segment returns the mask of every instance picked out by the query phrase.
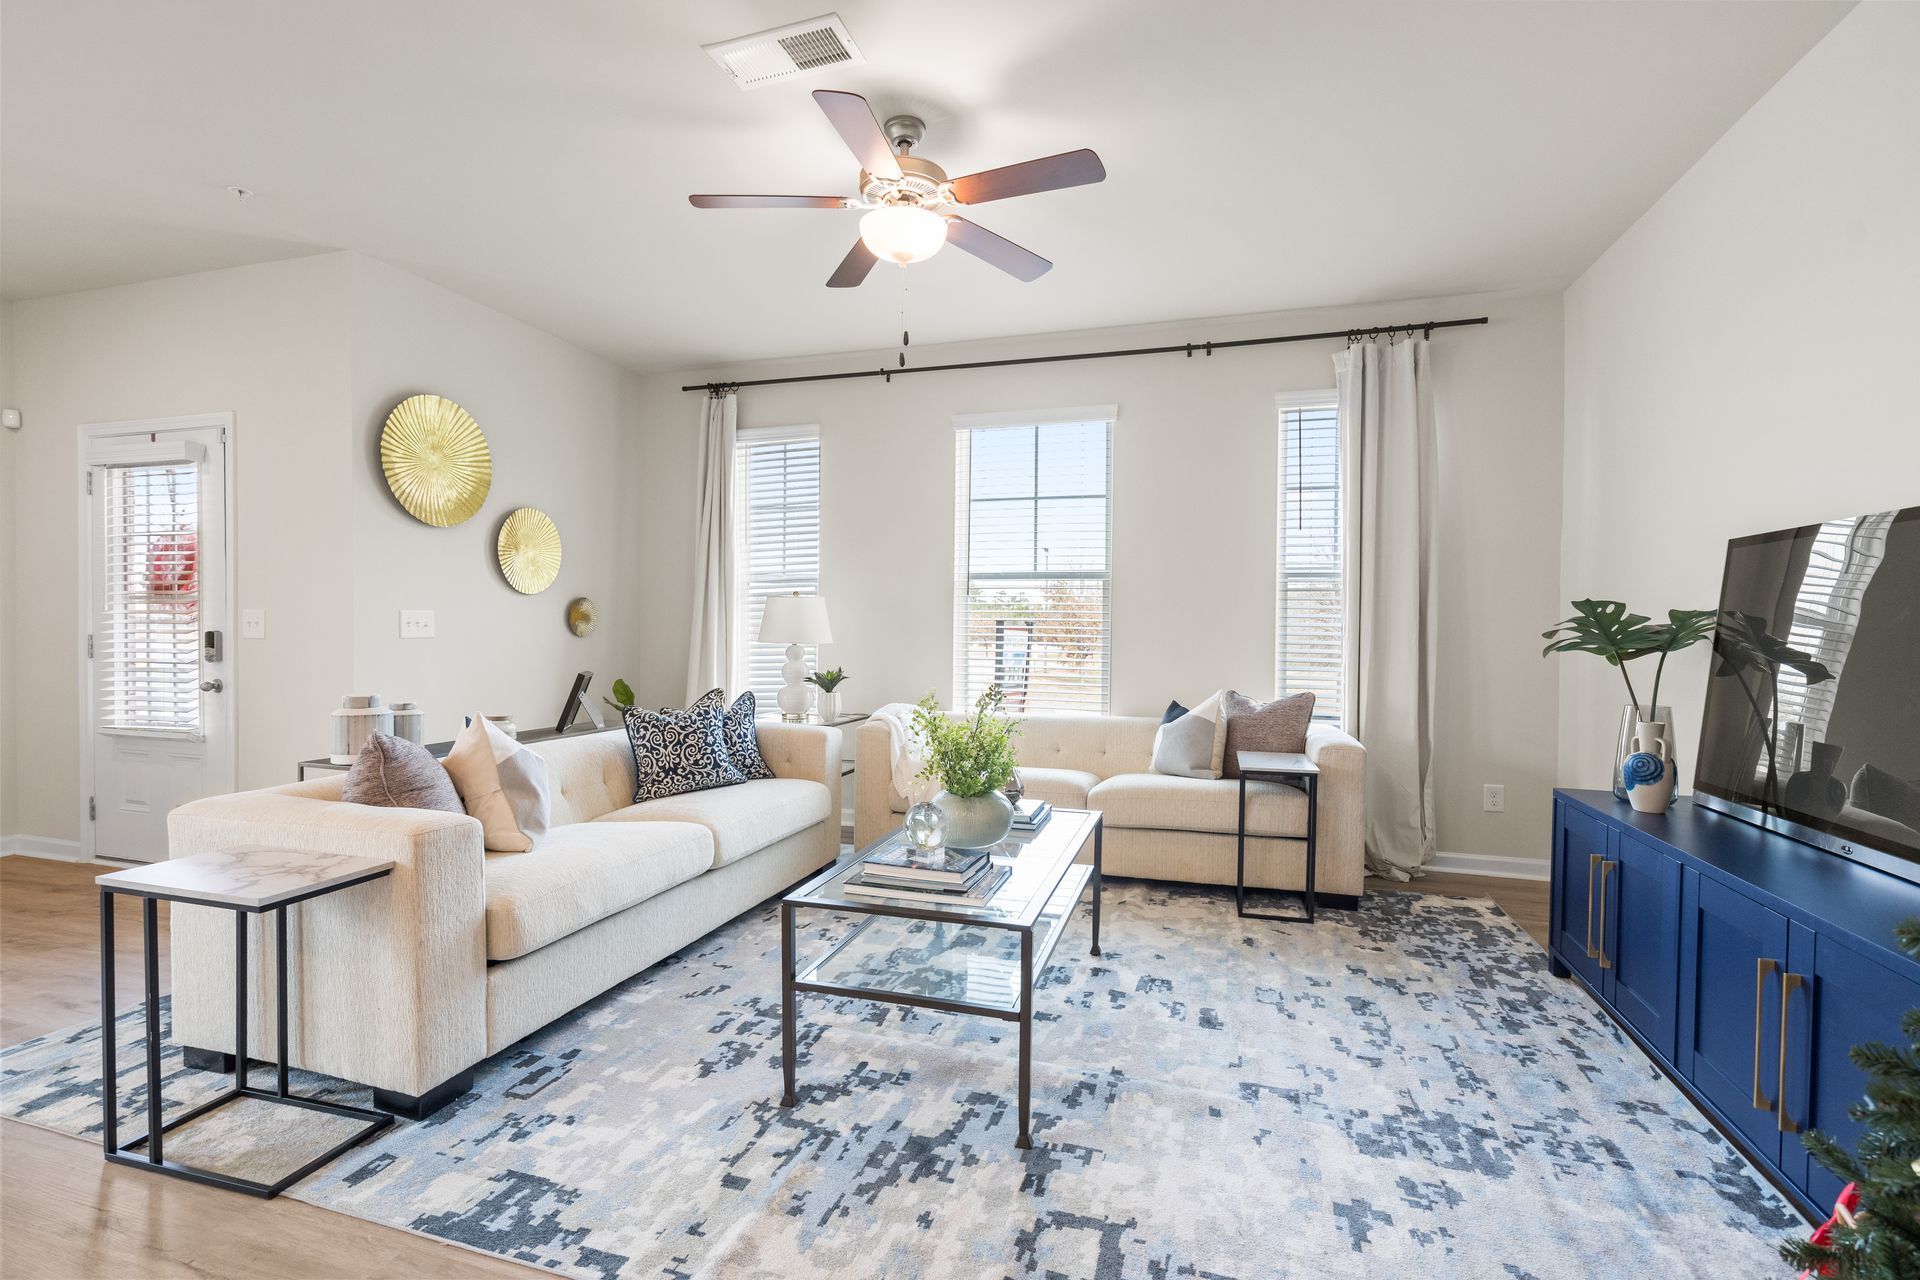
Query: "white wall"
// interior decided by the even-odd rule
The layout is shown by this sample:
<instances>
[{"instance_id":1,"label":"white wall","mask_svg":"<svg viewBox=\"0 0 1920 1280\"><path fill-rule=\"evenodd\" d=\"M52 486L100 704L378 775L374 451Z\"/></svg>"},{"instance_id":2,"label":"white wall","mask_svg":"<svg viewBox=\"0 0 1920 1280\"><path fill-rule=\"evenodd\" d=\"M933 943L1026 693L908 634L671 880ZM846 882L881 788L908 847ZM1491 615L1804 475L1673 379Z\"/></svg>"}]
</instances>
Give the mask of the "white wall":
<instances>
[{"instance_id":1,"label":"white wall","mask_svg":"<svg viewBox=\"0 0 1920 1280\"><path fill-rule=\"evenodd\" d=\"M576 670L595 670L595 694L612 683L636 557L620 538L626 479L620 466L636 380L625 370L516 320L373 259L354 256L352 442L354 671L362 690L422 704L429 740L453 737L464 713L511 713L522 728L552 727ZM405 397L424 391L449 395L471 412L488 438L494 481L482 511L451 531L412 519L389 495L379 463L379 437L388 412ZM495 539L506 514L521 506L535 506L556 520L565 554L556 583L536 596L524 596L505 583L495 556ZM600 623L591 637L577 638L565 626L566 605L581 594L600 605ZM400 640L397 613L404 608L434 609L437 635L429 640Z\"/></svg>"},{"instance_id":2,"label":"white wall","mask_svg":"<svg viewBox=\"0 0 1920 1280\"><path fill-rule=\"evenodd\" d=\"M71 841L79 836L77 594L79 580L77 426L87 422L225 410L235 412L237 609L265 609L267 637L232 640L240 788L291 781L295 760L325 753L329 713L343 693L368 691L424 703L431 736L450 736L462 710L508 711L530 726L550 722L579 666L612 669L621 634L618 458L635 382L623 369L467 300L356 254L336 253L10 305L13 362L5 399L24 411L29 428L8 442L4 521L16 540L0 594L19 619L1 674L10 693L0 725L11 754L12 796L0 835ZM450 395L474 411L494 450L495 486L482 513L454 530L431 529L406 517L387 494L376 457L379 428L392 404L418 390ZM557 518L568 553L559 581L541 596L521 597L500 580L493 541L507 509L537 504ZM584 591L604 603L601 631L582 642L564 629L565 600ZM399 607L435 609L438 639L398 642Z\"/></svg>"},{"instance_id":3,"label":"white wall","mask_svg":"<svg viewBox=\"0 0 1920 1280\"><path fill-rule=\"evenodd\" d=\"M1714 607L1728 537L1920 502L1920 424L1914 389L1920 321L1920 5L1867 4L1854 9L1568 290L1566 297L1566 445L1560 595L1620 598L1655 617L1672 607ZM1568 785L1605 786L1624 691L1615 672L1594 660L1569 656L1561 660L1559 778ZM1661 697L1676 711L1683 786L1690 780L1708 666L1704 647L1671 663Z\"/></svg>"},{"instance_id":4,"label":"white wall","mask_svg":"<svg viewBox=\"0 0 1920 1280\"><path fill-rule=\"evenodd\" d=\"M0 429L0 842L13 828L12 817L16 803L15 776L16 738L11 731L14 690L12 663L15 563L15 489L13 477L17 466L17 433ZM12 304L0 300L0 407L15 407L12 373Z\"/></svg>"},{"instance_id":5,"label":"white wall","mask_svg":"<svg viewBox=\"0 0 1920 1280\"><path fill-rule=\"evenodd\" d=\"M1336 340L1202 355L1145 357L742 390L741 426L818 423L822 439L823 583L838 639L822 659L852 672L843 697L850 708L951 690L954 463L953 414L1118 403L1114 461L1113 710L1156 714L1173 697L1191 703L1224 684L1269 697L1274 685L1277 440L1276 392L1331 387ZM1537 632L1556 615L1562 335L1557 295L1444 299L913 350L913 364L1339 328L1488 313L1490 326L1435 334L1442 501L1437 798L1442 849L1481 854L1545 857L1555 731L1555 671L1538 657ZM678 391L679 383L891 364L890 352L648 378L635 448L637 565L644 588L634 634L648 667L627 673L643 701L675 702L682 696L689 622L698 396ZM1481 783L1506 783L1508 813L1481 813Z\"/></svg>"}]
</instances>

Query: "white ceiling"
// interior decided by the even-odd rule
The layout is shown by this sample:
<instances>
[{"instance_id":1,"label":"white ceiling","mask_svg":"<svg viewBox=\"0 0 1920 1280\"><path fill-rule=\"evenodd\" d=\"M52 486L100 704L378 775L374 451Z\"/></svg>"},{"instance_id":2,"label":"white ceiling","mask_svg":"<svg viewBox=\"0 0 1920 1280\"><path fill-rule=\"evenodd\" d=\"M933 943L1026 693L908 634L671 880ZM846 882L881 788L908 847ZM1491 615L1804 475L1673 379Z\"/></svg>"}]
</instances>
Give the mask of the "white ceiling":
<instances>
[{"instance_id":1,"label":"white ceiling","mask_svg":"<svg viewBox=\"0 0 1920 1280\"><path fill-rule=\"evenodd\" d=\"M902 301L899 272L879 267L859 291L822 286L857 234L855 211L694 211L688 192L853 193L856 166L807 95L818 86L860 91L885 115L911 109L930 125L921 153L959 174L1086 145L1105 159L1105 184L979 206L975 220L1057 262L1041 281L1024 285L953 249L906 272L916 344L1560 283L1581 271L1847 10L1844 3L1337 3L953 0L606 0L335 0L305 4L234 0L6 0L0 46L0 295L25 298L348 247L372 254L642 370L872 347L892 341ZM837 4L868 64L741 93L698 46L823 12ZM256 191L243 206L224 190L233 183Z\"/></svg>"}]
</instances>

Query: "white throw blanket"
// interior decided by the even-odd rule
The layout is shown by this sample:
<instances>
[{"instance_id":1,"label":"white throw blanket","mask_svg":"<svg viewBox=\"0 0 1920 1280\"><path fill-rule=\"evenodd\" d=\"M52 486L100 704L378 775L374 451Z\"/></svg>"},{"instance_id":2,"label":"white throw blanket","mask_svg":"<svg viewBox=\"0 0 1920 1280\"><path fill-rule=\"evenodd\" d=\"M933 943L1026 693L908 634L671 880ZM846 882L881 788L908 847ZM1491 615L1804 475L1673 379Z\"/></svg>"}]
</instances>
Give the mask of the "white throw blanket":
<instances>
[{"instance_id":1,"label":"white throw blanket","mask_svg":"<svg viewBox=\"0 0 1920 1280\"><path fill-rule=\"evenodd\" d=\"M911 704L894 702L883 705L871 714L871 719L886 726L890 736L891 783L893 790L912 803L930 799L938 790L938 785L919 776L925 764L924 746L913 722L915 707Z\"/></svg>"}]
</instances>

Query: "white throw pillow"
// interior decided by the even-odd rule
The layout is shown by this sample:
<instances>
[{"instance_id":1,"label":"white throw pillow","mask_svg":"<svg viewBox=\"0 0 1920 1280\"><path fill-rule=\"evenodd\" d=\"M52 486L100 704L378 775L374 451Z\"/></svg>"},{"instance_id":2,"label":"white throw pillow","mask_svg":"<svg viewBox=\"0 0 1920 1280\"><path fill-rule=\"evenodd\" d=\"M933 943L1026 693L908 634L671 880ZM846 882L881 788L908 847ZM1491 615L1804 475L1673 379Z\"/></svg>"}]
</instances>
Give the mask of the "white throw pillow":
<instances>
[{"instance_id":1,"label":"white throw pillow","mask_svg":"<svg viewBox=\"0 0 1920 1280\"><path fill-rule=\"evenodd\" d=\"M1161 725L1156 734L1151 764L1151 771L1166 775L1210 779L1220 776L1210 766L1216 726L1194 710Z\"/></svg>"},{"instance_id":2,"label":"white throw pillow","mask_svg":"<svg viewBox=\"0 0 1920 1280\"><path fill-rule=\"evenodd\" d=\"M1211 723L1214 729L1209 766L1211 773L1207 776L1218 778L1222 776L1225 764L1227 728L1224 701L1227 691L1219 690L1192 709L1191 714L1200 716Z\"/></svg>"},{"instance_id":3,"label":"white throw pillow","mask_svg":"<svg viewBox=\"0 0 1920 1280\"><path fill-rule=\"evenodd\" d=\"M523 852L531 850L550 825L550 796L545 761L477 714L457 736L444 762L468 814L482 821L485 847L488 851Z\"/></svg>"}]
</instances>

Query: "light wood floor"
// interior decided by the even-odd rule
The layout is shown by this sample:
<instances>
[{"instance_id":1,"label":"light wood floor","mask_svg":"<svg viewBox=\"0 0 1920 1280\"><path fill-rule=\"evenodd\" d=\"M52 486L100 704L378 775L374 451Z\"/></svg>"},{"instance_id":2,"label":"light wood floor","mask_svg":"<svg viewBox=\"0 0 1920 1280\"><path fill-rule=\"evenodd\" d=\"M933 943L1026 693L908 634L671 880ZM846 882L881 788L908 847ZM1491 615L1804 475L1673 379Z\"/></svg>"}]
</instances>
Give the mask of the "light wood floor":
<instances>
[{"instance_id":1,"label":"light wood floor","mask_svg":"<svg viewBox=\"0 0 1920 1280\"><path fill-rule=\"evenodd\" d=\"M0 1278L98 1277L128 1280L192 1277L196 1280L395 1280L458 1276L526 1280L528 1269L284 1198L265 1201L103 1163L94 1144L11 1121L0 1121ZM103 867L14 857L0 858L0 1039L9 1044L99 1017L98 900L92 881ZM1544 946L1548 916L1546 883L1434 874L1411 886L1368 880L1368 892L1431 892L1492 898ZM115 932L120 1008L130 1008L140 1000L138 904L120 899ZM162 988L168 975L163 941Z\"/></svg>"}]
</instances>

